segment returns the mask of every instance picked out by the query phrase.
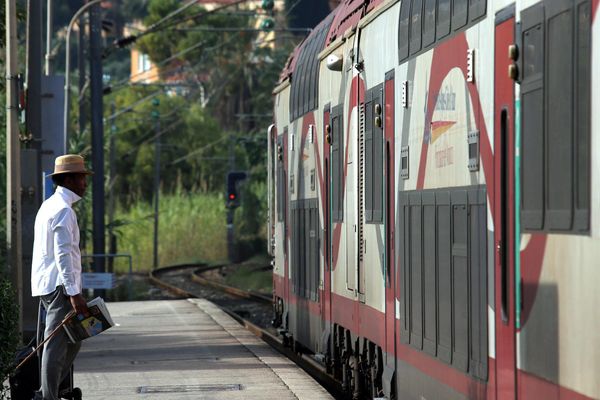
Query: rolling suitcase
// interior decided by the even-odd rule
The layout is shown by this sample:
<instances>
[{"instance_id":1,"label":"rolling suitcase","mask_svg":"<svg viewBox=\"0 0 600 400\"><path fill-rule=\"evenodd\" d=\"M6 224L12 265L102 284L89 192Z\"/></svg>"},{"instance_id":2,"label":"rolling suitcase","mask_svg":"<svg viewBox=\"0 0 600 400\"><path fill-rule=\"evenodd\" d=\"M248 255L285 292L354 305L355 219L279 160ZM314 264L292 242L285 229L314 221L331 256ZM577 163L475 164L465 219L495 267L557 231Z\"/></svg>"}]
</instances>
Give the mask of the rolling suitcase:
<instances>
[{"instance_id":1,"label":"rolling suitcase","mask_svg":"<svg viewBox=\"0 0 600 400\"><path fill-rule=\"evenodd\" d=\"M16 355L16 362L19 366L28 356L32 358L16 369L16 371L9 379L12 400L30 400L34 397L35 393L40 387L41 359L43 347L38 350L36 354L31 355L38 346L42 344L44 328L45 312L41 300L40 301L38 311L38 316L36 337L33 338L27 346L19 350ZM80 389L73 387L73 366L71 366L70 371L61 383L59 387L59 396L61 399L74 400L82 400L82 393Z\"/></svg>"}]
</instances>

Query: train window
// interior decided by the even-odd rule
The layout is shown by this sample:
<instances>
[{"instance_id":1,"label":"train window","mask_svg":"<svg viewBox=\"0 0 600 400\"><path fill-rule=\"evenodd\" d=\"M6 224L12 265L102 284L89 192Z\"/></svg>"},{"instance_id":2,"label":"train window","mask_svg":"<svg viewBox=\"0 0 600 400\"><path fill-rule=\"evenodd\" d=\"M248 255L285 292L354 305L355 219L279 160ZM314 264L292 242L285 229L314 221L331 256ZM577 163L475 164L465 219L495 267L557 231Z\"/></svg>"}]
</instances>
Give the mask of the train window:
<instances>
[{"instance_id":1,"label":"train window","mask_svg":"<svg viewBox=\"0 0 600 400\"><path fill-rule=\"evenodd\" d=\"M332 108L331 117L331 132L332 137L331 150L331 176L332 182L331 186L332 216L332 220L336 222L343 222L343 200L344 184L343 186L344 176L344 155L345 151L344 147L343 126L343 103Z\"/></svg>"},{"instance_id":2,"label":"train window","mask_svg":"<svg viewBox=\"0 0 600 400\"><path fill-rule=\"evenodd\" d=\"M286 178L284 162L284 155L285 151L284 147L284 137L287 136L287 128L285 128L283 135L277 138L277 207L277 222L284 222L285 208L285 204L286 198L285 191L287 186L286 182Z\"/></svg>"},{"instance_id":3,"label":"train window","mask_svg":"<svg viewBox=\"0 0 600 400\"><path fill-rule=\"evenodd\" d=\"M413 0L411 9L410 32L410 55L414 54L421 50L422 19L421 16L422 16L423 0Z\"/></svg>"},{"instance_id":4,"label":"train window","mask_svg":"<svg viewBox=\"0 0 600 400\"><path fill-rule=\"evenodd\" d=\"M547 113L547 150L546 167L548 172L547 185L547 214L548 228L564 230L571 229L572 217L573 158L572 106L573 84L572 79L564 79L573 75L573 63L564 61L564 49L570 49L573 39L571 10L568 9L556 15L548 17L547 28L548 41L551 45L547 47L547 110L553 110Z\"/></svg>"},{"instance_id":5,"label":"train window","mask_svg":"<svg viewBox=\"0 0 600 400\"><path fill-rule=\"evenodd\" d=\"M543 228L544 208L544 179L540 179L544 176L543 107L543 80L544 40L543 7L540 3L522 12L522 19L523 23L522 44L523 49L521 61L522 78L521 89L522 149L521 161L523 166L521 170L522 193L521 202L521 219L524 228L528 230L538 230Z\"/></svg>"},{"instance_id":6,"label":"train window","mask_svg":"<svg viewBox=\"0 0 600 400\"><path fill-rule=\"evenodd\" d=\"M471 268L470 269L470 289L469 287L471 301L470 346L469 352L470 356L470 369L474 375L482 379L487 379L487 361L488 357L487 344L487 335L480 335L480 329L485 324L484 320L488 318L487 311L487 270L484 268ZM486 230L487 212L486 208L479 205L487 200L484 198L473 199L473 195L482 196L484 191L473 192L475 191L469 191L469 206L470 232L477 232L480 234L472 234L469 238L469 249L470 265L473 266L485 265L487 259L486 254L486 239L485 234Z\"/></svg>"},{"instance_id":7,"label":"train window","mask_svg":"<svg viewBox=\"0 0 600 400\"><path fill-rule=\"evenodd\" d=\"M318 301L318 287L320 279L320 273L318 239L318 203L316 199L310 199L308 200L298 200L291 202L291 275L294 293L302 297L310 299L314 301Z\"/></svg>"},{"instance_id":8,"label":"train window","mask_svg":"<svg viewBox=\"0 0 600 400\"><path fill-rule=\"evenodd\" d=\"M550 4L539 3L522 11L522 57L521 61L522 79L521 86L522 166L521 186L522 192L521 213L522 225L526 231L585 233L589 231L590 199L590 121L591 37L590 0L558 0ZM545 109L553 111L545 113Z\"/></svg>"},{"instance_id":9,"label":"train window","mask_svg":"<svg viewBox=\"0 0 600 400\"><path fill-rule=\"evenodd\" d=\"M323 49L327 33L333 19L333 14L329 14L331 15L307 38L298 54L296 65L291 78L290 105L290 120L292 121L313 110L318 107L318 96L319 64L318 53Z\"/></svg>"},{"instance_id":10,"label":"train window","mask_svg":"<svg viewBox=\"0 0 600 400\"><path fill-rule=\"evenodd\" d=\"M450 232L451 236L452 250L452 272L453 310L453 335L454 339L453 343L452 364L464 372L468 371L469 323L469 272L468 245L467 241L468 233L468 218L466 198L466 192L459 191L452 193L452 227Z\"/></svg>"},{"instance_id":11,"label":"train window","mask_svg":"<svg viewBox=\"0 0 600 400\"><path fill-rule=\"evenodd\" d=\"M365 127L364 138L364 142L365 188L364 192L365 200L365 219L367 223L383 223L383 165L384 161L383 152L384 145L383 134L383 84L380 84L366 92L364 110L365 115L364 122Z\"/></svg>"},{"instance_id":12,"label":"train window","mask_svg":"<svg viewBox=\"0 0 600 400\"><path fill-rule=\"evenodd\" d=\"M294 110L295 114L294 118L298 117L304 113L304 97L306 94L304 87L306 76L306 60L308 52L307 44L306 43L301 53L296 65L296 69L293 74L292 79L292 91L294 91L294 79L296 82L296 88L294 97L296 97L296 109Z\"/></svg>"},{"instance_id":13,"label":"train window","mask_svg":"<svg viewBox=\"0 0 600 400\"><path fill-rule=\"evenodd\" d=\"M578 230L589 230L590 190L590 134L591 130L590 121L591 97L590 89L591 75L591 3L587 1L578 5L576 26L577 34L575 49L576 53L575 82L576 88L575 107L576 111L575 120L576 145L575 150L576 161L575 168L576 178L575 203L575 215L574 228Z\"/></svg>"},{"instance_id":14,"label":"train window","mask_svg":"<svg viewBox=\"0 0 600 400\"><path fill-rule=\"evenodd\" d=\"M419 193L411 193L409 197L410 232L406 232L410 242L408 249L410 256L407 261L410 291L407 297L410 312L409 317L410 337L409 341L412 346L421 349L422 347L423 323L423 308L422 301L423 297L422 288L423 286L422 281L423 277L422 268L423 247L422 230L423 226L422 221L422 207Z\"/></svg>"},{"instance_id":15,"label":"train window","mask_svg":"<svg viewBox=\"0 0 600 400\"><path fill-rule=\"evenodd\" d=\"M401 192L399 197L400 257L400 335L402 341L439 359L464 372L482 379L487 379L487 225L487 194L484 186L465 187Z\"/></svg>"},{"instance_id":16,"label":"train window","mask_svg":"<svg viewBox=\"0 0 600 400\"><path fill-rule=\"evenodd\" d=\"M469 12L468 10L470 21L473 21L484 15L485 15L486 9L486 0L469 0Z\"/></svg>"},{"instance_id":17,"label":"train window","mask_svg":"<svg viewBox=\"0 0 600 400\"><path fill-rule=\"evenodd\" d=\"M316 76L312 75L312 67L316 59L318 62L318 57L309 57L315 53L315 45L319 38L318 36L315 40L311 41L308 45L307 60L305 60L305 71L303 75L305 79L304 86L304 100L303 104L305 109L311 110L310 105L312 94L311 90L314 86L314 79Z\"/></svg>"},{"instance_id":18,"label":"train window","mask_svg":"<svg viewBox=\"0 0 600 400\"><path fill-rule=\"evenodd\" d=\"M317 39L311 43L310 54L317 55L312 57L308 66L309 68L309 82L308 93L312 94L308 98L307 106L306 104L308 110L314 110L318 105L318 71L319 63L318 54L323 47L325 39L326 33L324 30L319 30Z\"/></svg>"},{"instance_id":19,"label":"train window","mask_svg":"<svg viewBox=\"0 0 600 400\"><path fill-rule=\"evenodd\" d=\"M398 38L398 46L399 62L428 50L431 46L447 37L451 32L455 34L479 22L486 12L486 0L413 0L409 4L409 0L402 0L399 19Z\"/></svg>"},{"instance_id":20,"label":"train window","mask_svg":"<svg viewBox=\"0 0 600 400\"><path fill-rule=\"evenodd\" d=\"M437 305L436 301L437 295L437 281L435 251L425 251L423 255L423 297L424 301L423 338L423 350L432 356L436 356L437 316L436 311ZM431 192L423 193L422 199L423 211L423 243L430 243L435 247L436 235L436 222L435 193Z\"/></svg>"},{"instance_id":21,"label":"train window","mask_svg":"<svg viewBox=\"0 0 600 400\"><path fill-rule=\"evenodd\" d=\"M437 328L437 354L440 360L450 364L452 360L452 319L453 315L452 300L452 287L451 240L449 233L451 228L450 192L435 192L437 226L436 227L436 239L432 244L438 260L437 270L438 276L437 309L439 318Z\"/></svg>"},{"instance_id":22,"label":"train window","mask_svg":"<svg viewBox=\"0 0 600 400\"><path fill-rule=\"evenodd\" d=\"M364 146L364 150L362 154L364 166L364 177L363 182L365 202L365 218L366 222L372 222L373 220L373 166L373 109L374 103L372 99L373 90L368 90L365 96L365 102L361 110L364 120L364 136L363 140Z\"/></svg>"},{"instance_id":23,"label":"train window","mask_svg":"<svg viewBox=\"0 0 600 400\"><path fill-rule=\"evenodd\" d=\"M449 34L450 30L451 0L438 0L437 15L437 23L436 36L438 40L444 37Z\"/></svg>"},{"instance_id":24,"label":"train window","mask_svg":"<svg viewBox=\"0 0 600 400\"><path fill-rule=\"evenodd\" d=\"M435 41L435 34L436 12L436 0L425 0L423 16L423 27L422 44L423 48L427 47Z\"/></svg>"},{"instance_id":25,"label":"train window","mask_svg":"<svg viewBox=\"0 0 600 400\"><path fill-rule=\"evenodd\" d=\"M398 33L398 46L399 61L401 61L408 57L409 32L410 18L410 0L402 0L400 12L399 28Z\"/></svg>"},{"instance_id":26,"label":"train window","mask_svg":"<svg viewBox=\"0 0 600 400\"><path fill-rule=\"evenodd\" d=\"M373 160L372 164L373 168L373 223L383 223L384 211L384 190L383 181L384 173L383 169L384 163L384 140L383 121L384 117L383 112L383 83L373 89Z\"/></svg>"},{"instance_id":27,"label":"train window","mask_svg":"<svg viewBox=\"0 0 600 400\"><path fill-rule=\"evenodd\" d=\"M458 30L467 24L468 0L452 0L452 30Z\"/></svg>"}]
</instances>

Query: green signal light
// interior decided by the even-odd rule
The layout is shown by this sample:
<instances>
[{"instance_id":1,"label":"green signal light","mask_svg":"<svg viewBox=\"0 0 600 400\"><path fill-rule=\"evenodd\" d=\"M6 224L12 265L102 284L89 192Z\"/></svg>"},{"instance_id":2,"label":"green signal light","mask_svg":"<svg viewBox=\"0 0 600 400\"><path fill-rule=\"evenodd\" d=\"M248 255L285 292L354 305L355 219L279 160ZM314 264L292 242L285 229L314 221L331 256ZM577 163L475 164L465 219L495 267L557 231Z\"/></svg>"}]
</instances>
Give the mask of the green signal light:
<instances>
[{"instance_id":1,"label":"green signal light","mask_svg":"<svg viewBox=\"0 0 600 400\"><path fill-rule=\"evenodd\" d=\"M262 3L261 8L265 10L273 10L274 6L274 0L263 0Z\"/></svg>"},{"instance_id":2,"label":"green signal light","mask_svg":"<svg viewBox=\"0 0 600 400\"><path fill-rule=\"evenodd\" d=\"M264 19L261 24L261 29L265 31L271 31L274 27L275 24L273 19L270 18Z\"/></svg>"}]
</instances>

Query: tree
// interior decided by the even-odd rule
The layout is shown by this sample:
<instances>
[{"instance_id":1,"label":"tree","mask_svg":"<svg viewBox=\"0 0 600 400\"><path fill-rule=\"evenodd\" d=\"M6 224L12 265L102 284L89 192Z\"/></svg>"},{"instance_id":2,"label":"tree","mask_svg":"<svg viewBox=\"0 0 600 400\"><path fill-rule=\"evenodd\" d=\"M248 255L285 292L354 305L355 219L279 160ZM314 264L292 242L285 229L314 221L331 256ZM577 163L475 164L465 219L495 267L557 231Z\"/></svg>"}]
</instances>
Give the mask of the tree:
<instances>
[{"instance_id":1,"label":"tree","mask_svg":"<svg viewBox=\"0 0 600 400\"><path fill-rule=\"evenodd\" d=\"M154 139L158 133L161 140L161 170L162 190L168 193L177 189L210 191L217 189L218 177L225 173L224 168L217 162L226 155L225 136L218 124L198 102L198 91L189 91L184 95L176 96L164 94L160 88L134 87L124 89L111 96L111 100L115 102L119 114L115 119L116 164L117 180L114 187L115 192L123 194L120 199L122 204L128 205L138 200L150 201L152 197L152 186L154 159ZM153 96L160 99L160 106L156 110L149 99ZM152 116L153 111L158 111L161 129L157 129L156 121ZM127 112L120 112L131 109Z\"/></svg>"},{"instance_id":2,"label":"tree","mask_svg":"<svg viewBox=\"0 0 600 400\"><path fill-rule=\"evenodd\" d=\"M10 281L4 277L4 274L0 273L0 343L2 344L0 347L0 399L5 399L9 389L2 384L12 371L14 367L14 361L15 353L20 341L20 335L18 327L18 322L19 312L18 305L14 302L15 297L14 290Z\"/></svg>"},{"instance_id":3,"label":"tree","mask_svg":"<svg viewBox=\"0 0 600 400\"><path fill-rule=\"evenodd\" d=\"M234 145L235 169L248 171L250 178L242 193L242 206L237 212L243 222L239 226L239 233L246 236L260 233L266 218L266 130L272 119L272 91L277 81L281 70L294 46L302 38L279 32L277 36L254 30L261 17L239 7L225 9L209 14L198 5L187 9L177 17L178 23L142 38L137 44L141 52L148 54L153 63L162 66L162 79L177 79L193 87L201 87L205 97L205 109L196 103L188 109L185 120L190 135L197 134L198 130L191 127L203 121L206 115L214 116L222 134L226 131L233 136L214 145L207 151L202 148L212 141L216 141L220 138L205 132L199 138L185 137L189 143L195 142L199 147L194 147L186 159L192 174L202 190L222 190L227 166L227 161L218 162L218 158L224 158L229 152L228 146ZM145 25L149 26L159 21L181 6L181 2L174 0L151 0ZM140 153L137 162L141 163L149 155ZM286 21L280 20L277 25L285 27Z\"/></svg>"}]
</instances>

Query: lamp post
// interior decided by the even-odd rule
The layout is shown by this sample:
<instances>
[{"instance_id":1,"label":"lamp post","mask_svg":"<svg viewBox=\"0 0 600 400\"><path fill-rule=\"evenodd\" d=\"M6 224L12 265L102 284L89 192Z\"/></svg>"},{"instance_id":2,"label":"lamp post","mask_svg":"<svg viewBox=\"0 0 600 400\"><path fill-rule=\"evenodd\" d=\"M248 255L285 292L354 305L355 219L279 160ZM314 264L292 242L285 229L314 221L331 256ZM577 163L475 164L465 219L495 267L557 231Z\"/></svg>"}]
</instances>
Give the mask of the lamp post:
<instances>
[{"instance_id":1,"label":"lamp post","mask_svg":"<svg viewBox=\"0 0 600 400\"><path fill-rule=\"evenodd\" d=\"M70 70L70 38L72 29L75 22L79 17L82 14L88 9L93 6L100 3L103 0L93 0L81 7L73 16L68 26L66 37L66 49L65 72L64 102L63 119L63 132L64 148L66 152L68 148L68 118L69 102Z\"/></svg>"}]
</instances>

